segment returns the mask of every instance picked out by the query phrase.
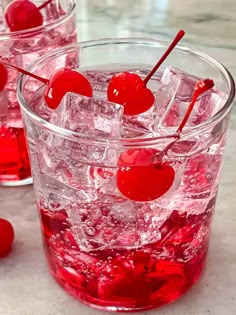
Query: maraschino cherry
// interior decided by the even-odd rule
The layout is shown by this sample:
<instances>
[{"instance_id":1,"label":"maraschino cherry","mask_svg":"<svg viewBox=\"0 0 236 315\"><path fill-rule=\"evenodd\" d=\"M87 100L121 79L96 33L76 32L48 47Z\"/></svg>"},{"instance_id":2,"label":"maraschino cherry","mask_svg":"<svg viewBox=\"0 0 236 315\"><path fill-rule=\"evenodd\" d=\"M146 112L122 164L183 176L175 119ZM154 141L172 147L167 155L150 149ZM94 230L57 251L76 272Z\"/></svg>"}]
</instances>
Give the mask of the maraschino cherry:
<instances>
[{"instance_id":1,"label":"maraschino cherry","mask_svg":"<svg viewBox=\"0 0 236 315\"><path fill-rule=\"evenodd\" d=\"M69 92L77 93L78 94L89 97L92 97L93 92L92 91L92 87L87 78L80 73L74 70L67 68L63 68L55 71L46 84L47 84L44 95L46 104L52 109L56 109L60 103L65 94Z\"/></svg>"},{"instance_id":2,"label":"maraschino cherry","mask_svg":"<svg viewBox=\"0 0 236 315\"><path fill-rule=\"evenodd\" d=\"M9 254L9 253L11 250L12 244L14 240L14 230L12 224L8 221L4 219L0 218L0 257L4 257Z\"/></svg>"},{"instance_id":3,"label":"maraschino cherry","mask_svg":"<svg viewBox=\"0 0 236 315\"><path fill-rule=\"evenodd\" d=\"M43 16L40 10L47 6L53 0L49 0L44 3L40 6L38 7L32 2L28 0L14 0L7 6L5 15L5 19L10 31L14 32L15 31L19 31L34 28L42 25L43 23Z\"/></svg>"},{"instance_id":4,"label":"maraschino cherry","mask_svg":"<svg viewBox=\"0 0 236 315\"><path fill-rule=\"evenodd\" d=\"M150 201L158 198L165 194L171 187L175 178L175 171L168 160L167 153L173 144L178 140L187 121L199 96L214 86L214 81L207 79L196 83L190 104L185 115L176 132L175 140L168 145L164 150L160 151L150 148L129 149L121 154L117 163L118 168L116 180L118 188L123 195L133 201Z\"/></svg>"},{"instance_id":5,"label":"maraschino cherry","mask_svg":"<svg viewBox=\"0 0 236 315\"><path fill-rule=\"evenodd\" d=\"M62 99L66 93L70 92L80 94L88 97L92 97L92 87L87 78L80 73L74 70L67 68L62 68L55 71L50 78L51 79L46 79L36 75L16 66L7 63L0 60L0 64L1 64L14 69L24 74L34 78L38 80L47 85L44 93L45 101L49 108L56 109L59 105ZM0 67L0 78L4 68ZM5 76L5 71L3 73Z\"/></svg>"},{"instance_id":6,"label":"maraschino cherry","mask_svg":"<svg viewBox=\"0 0 236 315\"><path fill-rule=\"evenodd\" d=\"M8 80L8 73L6 67L2 64L0 64L0 93L3 90Z\"/></svg>"},{"instance_id":7,"label":"maraschino cherry","mask_svg":"<svg viewBox=\"0 0 236 315\"><path fill-rule=\"evenodd\" d=\"M147 84L150 79L174 48L183 37L186 33L182 30L180 30L171 44L157 63L143 81L138 74L133 73L125 72L118 73L113 76L108 84L107 93L108 100L111 102L117 103L124 106L124 115L137 115L147 111L153 104L155 100L154 96L151 90L147 88Z\"/></svg>"}]
</instances>

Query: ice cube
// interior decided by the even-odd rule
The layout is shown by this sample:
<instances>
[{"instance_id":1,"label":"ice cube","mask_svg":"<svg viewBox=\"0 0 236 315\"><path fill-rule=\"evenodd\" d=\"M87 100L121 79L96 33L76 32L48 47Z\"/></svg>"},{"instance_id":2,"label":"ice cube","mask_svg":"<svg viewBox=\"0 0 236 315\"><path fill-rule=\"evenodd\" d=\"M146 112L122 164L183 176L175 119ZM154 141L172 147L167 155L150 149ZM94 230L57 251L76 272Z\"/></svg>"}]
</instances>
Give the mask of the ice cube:
<instances>
[{"instance_id":1,"label":"ice cube","mask_svg":"<svg viewBox=\"0 0 236 315\"><path fill-rule=\"evenodd\" d=\"M166 216L166 209L163 209L156 204L154 203L135 203L135 207L137 214L137 230L140 237L140 245L144 245L158 241L160 238L160 233L159 228L161 225L160 221L162 221Z\"/></svg>"},{"instance_id":2,"label":"ice cube","mask_svg":"<svg viewBox=\"0 0 236 315\"><path fill-rule=\"evenodd\" d=\"M59 106L54 110L50 110L50 123L63 128L66 128L67 122L69 119L69 111L66 101L67 103L67 94L62 100Z\"/></svg>"},{"instance_id":3,"label":"ice cube","mask_svg":"<svg viewBox=\"0 0 236 315\"><path fill-rule=\"evenodd\" d=\"M154 120L154 116L153 106L151 109L144 113L140 114L136 116L124 116L123 121L122 132L122 136L125 138L152 137L152 133Z\"/></svg>"},{"instance_id":4,"label":"ice cube","mask_svg":"<svg viewBox=\"0 0 236 315\"><path fill-rule=\"evenodd\" d=\"M161 78L160 86L156 94L155 109L156 115L154 125L154 132L163 132L167 133L172 132L178 127L182 119L185 114L192 96L195 85L201 79L183 71L172 67L165 68L165 70ZM195 126L207 120L219 111L224 104L226 99L226 94L214 88L201 95L195 105L190 117L187 122L186 126Z\"/></svg>"},{"instance_id":5,"label":"ice cube","mask_svg":"<svg viewBox=\"0 0 236 315\"><path fill-rule=\"evenodd\" d=\"M74 201L78 199L77 194L76 196L77 191L76 189L65 184L51 177L46 174L40 174L36 169L33 173L34 177L35 189L37 193L38 199L41 195L42 199L49 201L48 202L52 199L52 195L54 199L55 199L57 195L58 200L61 200L61 204L63 199L64 200L64 204Z\"/></svg>"},{"instance_id":6,"label":"ice cube","mask_svg":"<svg viewBox=\"0 0 236 315\"><path fill-rule=\"evenodd\" d=\"M161 82L163 86L165 86L171 83L171 86L174 87L174 85L177 89L176 93L176 99L178 100L185 101L189 101L192 96L194 85L201 79L197 77L178 69L170 66L166 68L161 78Z\"/></svg>"},{"instance_id":7,"label":"ice cube","mask_svg":"<svg viewBox=\"0 0 236 315\"><path fill-rule=\"evenodd\" d=\"M99 194L100 193L104 195L113 196L121 196L121 194L117 186L115 173L111 178L109 178L106 182L104 181L99 190Z\"/></svg>"},{"instance_id":8,"label":"ice cube","mask_svg":"<svg viewBox=\"0 0 236 315\"><path fill-rule=\"evenodd\" d=\"M66 155L62 148L58 147L48 147L37 144L37 151L35 155L35 162L40 173L51 178L52 182L55 183L55 188L60 187L63 191L63 184L65 191L71 188L74 193L76 200L83 202L90 202L97 199L97 193L95 185L95 182L91 176L90 169L90 165L87 165L74 160L69 155ZM39 177L41 176L39 173Z\"/></svg>"},{"instance_id":9,"label":"ice cube","mask_svg":"<svg viewBox=\"0 0 236 315\"><path fill-rule=\"evenodd\" d=\"M104 243L102 234L104 222L105 222L105 218L103 215L101 202L96 201L92 203L80 203L76 204L76 203L67 209L68 216L72 229L73 235L80 249L86 252L90 251L92 249L104 248L109 246L109 242ZM106 222L106 225L109 226L109 222Z\"/></svg>"},{"instance_id":10,"label":"ice cube","mask_svg":"<svg viewBox=\"0 0 236 315\"><path fill-rule=\"evenodd\" d=\"M119 138L121 135L121 122L123 114L123 106L108 102L95 96L91 98L72 93L68 93L63 99L58 108L51 113L50 122L60 127L88 136L99 136L105 138ZM88 142L86 138L65 139L54 136L53 137L52 141L47 140L51 147L56 146L64 150L66 156L80 162L88 163L101 162L106 161L106 163L111 164L117 161L118 150L112 147L108 147L105 142L102 146L100 143Z\"/></svg>"},{"instance_id":11,"label":"ice cube","mask_svg":"<svg viewBox=\"0 0 236 315\"><path fill-rule=\"evenodd\" d=\"M48 107L44 101L42 93L42 90L40 89L37 90L38 86L38 82L32 80L31 83L31 89L33 85L36 91L32 96L33 91L27 91L28 93L27 97L29 98L30 107L35 111L37 115L44 119L44 120L49 121L52 119L53 110Z\"/></svg>"},{"instance_id":12,"label":"ice cube","mask_svg":"<svg viewBox=\"0 0 236 315\"><path fill-rule=\"evenodd\" d=\"M140 246L140 238L136 226L137 224L135 208L132 202L111 198L107 198L102 201L97 200L92 203L81 203L73 205L67 212L74 236L80 248L84 251L107 248L108 249L121 248L125 246L134 247Z\"/></svg>"},{"instance_id":13,"label":"ice cube","mask_svg":"<svg viewBox=\"0 0 236 315\"><path fill-rule=\"evenodd\" d=\"M111 168L99 167L91 166L90 169L90 175L92 179L94 182L96 188L101 190L102 191L103 191L103 187L108 185L113 190L113 194L115 194L114 191L114 187L110 185L111 181L111 179L115 178L116 173L116 169Z\"/></svg>"},{"instance_id":14,"label":"ice cube","mask_svg":"<svg viewBox=\"0 0 236 315\"><path fill-rule=\"evenodd\" d=\"M91 98L72 93L68 93L63 99L60 105L54 113L51 119L51 122L61 127L90 136L98 136L108 138L117 138L121 136L121 124L123 113L123 107L120 105L112 103L96 97Z\"/></svg>"},{"instance_id":15,"label":"ice cube","mask_svg":"<svg viewBox=\"0 0 236 315\"><path fill-rule=\"evenodd\" d=\"M117 221L124 223L131 223L135 222L136 218L136 214L134 206L131 202L127 201L120 203L113 204L110 211L110 214L114 221L119 222Z\"/></svg>"},{"instance_id":16,"label":"ice cube","mask_svg":"<svg viewBox=\"0 0 236 315\"><path fill-rule=\"evenodd\" d=\"M219 180L219 173L222 160L222 152L220 152L220 148L218 148L218 152L211 154L211 147L208 153L203 153L193 157L188 160L183 178L182 179L182 184L183 194L184 198L197 199L204 199L209 197L212 193L216 193L217 189L217 185Z\"/></svg>"}]
</instances>

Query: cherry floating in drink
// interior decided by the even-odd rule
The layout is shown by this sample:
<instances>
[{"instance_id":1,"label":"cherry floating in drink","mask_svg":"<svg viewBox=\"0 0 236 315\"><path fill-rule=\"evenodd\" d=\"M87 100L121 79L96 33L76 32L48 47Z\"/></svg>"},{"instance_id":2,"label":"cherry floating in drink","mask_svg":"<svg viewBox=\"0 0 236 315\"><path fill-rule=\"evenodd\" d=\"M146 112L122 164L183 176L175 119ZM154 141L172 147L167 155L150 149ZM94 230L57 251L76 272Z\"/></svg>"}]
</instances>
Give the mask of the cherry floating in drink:
<instances>
[{"instance_id":1,"label":"cherry floating in drink","mask_svg":"<svg viewBox=\"0 0 236 315\"><path fill-rule=\"evenodd\" d=\"M124 106L124 114L129 115L137 115L142 113L148 110L153 104L155 99L153 94L151 90L147 88L147 84L150 79L164 61L182 38L185 34L184 30L180 30L169 47L163 55L143 81L140 76L134 73L124 72L118 73L113 76L108 84L107 95L109 101L120 104Z\"/></svg>"},{"instance_id":2,"label":"cherry floating in drink","mask_svg":"<svg viewBox=\"0 0 236 315\"><path fill-rule=\"evenodd\" d=\"M152 92L146 85L139 75L132 73L126 72L122 72L114 75L111 79L108 85L107 94L108 100L115 103L120 104L124 106L124 115L137 115L141 113L145 112L153 105L154 101L154 96Z\"/></svg>"},{"instance_id":3,"label":"cherry floating in drink","mask_svg":"<svg viewBox=\"0 0 236 315\"><path fill-rule=\"evenodd\" d=\"M43 23L43 16L40 11L41 9L45 8L48 4L52 2L52 0L49 0L42 4L42 5L38 7L32 2L28 0L15 0L9 4L6 10L5 16L6 22L9 28L12 32L24 30L34 28L42 25Z\"/></svg>"},{"instance_id":4,"label":"cherry floating in drink","mask_svg":"<svg viewBox=\"0 0 236 315\"><path fill-rule=\"evenodd\" d=\"M51 75L50 79L46 79L31 73L23 69L13 65L0 61L1 64L14 69L20 72L36 79L47 85L44 94L46 104L52 109L56 109L59 105L62 99L66 93L71 92L80 94L88 97L92 97L92 88L89 82L86 77L85 77L80 73L74 70L63 68L57 70ZM0 67L0 77L5 74L5 67Z\"/></svg>"},{"instance_id":5,"label":"cherry floating in drink","mask_svg":"<svg viewBox=\"0 0 236 315\"><path fill-rule=\"evenodd\" d=\"M55 109L60 103L62 99L66 93L71 92L83 95L88 97L92 97L92 87L87 78L80 73L74 70L64 68L62 69L58 69L50 78L46 84L47 84L44 95L46 103L50 108Z\"/></svg>"},{"instance_id":6,"label":"cherry floating in drink","mask_svg":"<svg viewBox=\"0 0 236 315\"><path fill-rule=\"evenodd\" d=\"M176 139L172 142L162 151L160 151L150 148L129 149L121 154L117 164L118 168L116 182L117 180L117 187L124 196L134 201L149 201L157 199L168 191L171 187L175 178L175 171L166 158L167 152L176 141L178 140L187 121L199 96L214 86L213 80L207 79L196 83L190 104L186 113L176 132Z\"/></svg>"},{"instance_id":7,"label":"cherry floating in drink","mask_svg":"<svg viewBox=\"0 0 236 315\"><path fill-rule=\"evenodd\" d=\"M142 149L130 149L122 153L118 161L117 181L117 185L121 193L131 200L136 201L147 201L156 199L162 195L169 190L173 183L175 176L175 172L172 166L168 162L160 163L153 163L153 157L157 154L161 152L151 148L146 149L144 148Z\"/></svg>"},{"instance_id":8,"label":"cherry floating in drink","mask_svg":"<svg viewBox=\"0 0 236 315\"><path fill-rule=\"evenodd\" d=\"M4 219L0 218L0 257L4 257L9 254L10 250L11 250L12 244L14 240L14 230L12 224L8 221Z\"/></svg>"}]
</instances>

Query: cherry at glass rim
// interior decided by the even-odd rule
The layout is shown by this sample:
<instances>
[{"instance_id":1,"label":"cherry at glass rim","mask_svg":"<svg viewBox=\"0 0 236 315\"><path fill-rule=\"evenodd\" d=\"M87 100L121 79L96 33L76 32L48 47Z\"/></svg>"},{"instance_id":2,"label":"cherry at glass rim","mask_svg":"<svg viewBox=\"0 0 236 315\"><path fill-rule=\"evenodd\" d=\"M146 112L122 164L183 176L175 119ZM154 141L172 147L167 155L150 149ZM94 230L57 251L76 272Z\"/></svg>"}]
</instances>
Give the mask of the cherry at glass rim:
<instances>
[{"instance_id":1,"label":"cherry at glass rim","mask_svg":"<svg viewBox=\"0 0 236 315\"><path fill-rule=\"evenodd\" d=\"M27 75L21 75L17 84L17 97L23 112L37 125L47 129L61 137L62 137L76 141L82 138L84 140L103 145L115 145L120 142L124 146L143 146L154 145L157 141L168 138L176 138L176 133L168 135L145 138L115 138L109 139L101 137L88 135L66 129L53 124L45 120L33 111L25 99L23 93L24 86L29 76ZM81 42L60 48L46 54L30 65L26 71L33 72L43 66L51 60L67 53L71 53L77 50L98 46L111 45L127 44L152 46L166 49L170 43L169 41L161 40L155 40L147 38L133 38L108 38ZM188 129L181 138L190 137L194 134L205 130L212 124L223 119L230 112L235 96L235 83L231 74L220 62L204 53L196 50L192 50L183 46L177 46L174 50L199 58L217 68L223 76L230 92L225 103L217 113L209 119L200 124L187 129Z\"/></svg>"},{"instance_id":2,"label":"cherry at glass rim","mask_svg":"<svg viewBox=\"0 0 236 315\"><path fill-rule=\"evenodd\" d=\"M71 2L71 6L69 11L64 15L58 19L52 21L44 25L43 25L29 29L17 31L9 32L11 31L5 32L0 32L0 42L3 41L10 39L13 39L21 37L32 36L49 31L54 28L64 24L65 23L75 14L76 10L76 0L68 0Z\"/></svg>"}]
</instances>

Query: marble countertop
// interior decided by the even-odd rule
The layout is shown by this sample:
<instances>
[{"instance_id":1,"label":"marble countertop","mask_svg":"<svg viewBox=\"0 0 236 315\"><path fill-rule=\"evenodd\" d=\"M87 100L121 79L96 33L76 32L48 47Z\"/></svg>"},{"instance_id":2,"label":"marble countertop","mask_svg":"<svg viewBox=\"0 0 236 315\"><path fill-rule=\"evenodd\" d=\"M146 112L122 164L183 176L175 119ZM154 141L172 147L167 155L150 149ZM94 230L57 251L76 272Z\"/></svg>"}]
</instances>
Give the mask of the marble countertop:
<instances>
[{"instance_id":1,"label":"marble countertop","mask_svg":"<svg viewBox=\"0 0 236 315\"><path fill-rule=\"evenodd\" d=\"M235 78L236 72L236 7L235 0L146 0L106 0L102 1L92 0L79 0L78 5L78 23L79 39L83 40L107 37L121 37L136 36L171 39L178 29L184 28L188 35L185 40L185 44L200 49L218 59L227 66ZM65 293L54 281L48 273L46 263L43 255L39 227L39 223L33 195L32 186L14 188L0 188L0 216L10 220L13 224L16 232L16 238L13 251L8 257L0 261L0 315L98 315L103 313L83 305ZM212 230L210 250L206 272L199 282L184 296L174 303L160 309L141 313L151 315L157 314L168 315L236 315L236 219L236 165L235 161L236 149L236 107L233 108L232 117L228 141L224 159L220 188Z\"/></svg>"}]
</instances>

